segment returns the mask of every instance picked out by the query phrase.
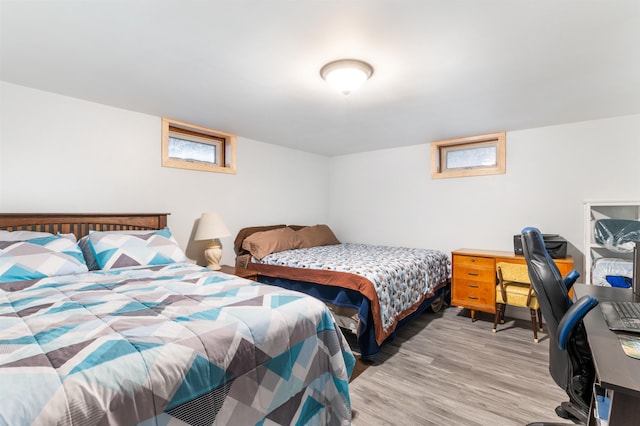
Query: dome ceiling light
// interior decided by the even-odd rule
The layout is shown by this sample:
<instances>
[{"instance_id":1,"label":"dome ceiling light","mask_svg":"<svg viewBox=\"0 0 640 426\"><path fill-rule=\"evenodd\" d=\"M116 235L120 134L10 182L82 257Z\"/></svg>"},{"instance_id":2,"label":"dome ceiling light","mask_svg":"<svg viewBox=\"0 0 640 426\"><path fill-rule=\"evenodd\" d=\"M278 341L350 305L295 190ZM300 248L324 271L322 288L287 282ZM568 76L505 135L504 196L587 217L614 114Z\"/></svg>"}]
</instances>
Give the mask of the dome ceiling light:
<instances>
[{"instance_id":1,"label":"dome ceiling light","mask_svg":"<svg viewBox=\"0 0 640 426\"><path fill-rule=\"evenodd\" d=\"M329 62L321 68L320 73L321 77L332 87L346 96L356 90L360 87L370 78L373 73L373 67L364 61L352 59L343 59Z\"/></svg>"}]
</instances>

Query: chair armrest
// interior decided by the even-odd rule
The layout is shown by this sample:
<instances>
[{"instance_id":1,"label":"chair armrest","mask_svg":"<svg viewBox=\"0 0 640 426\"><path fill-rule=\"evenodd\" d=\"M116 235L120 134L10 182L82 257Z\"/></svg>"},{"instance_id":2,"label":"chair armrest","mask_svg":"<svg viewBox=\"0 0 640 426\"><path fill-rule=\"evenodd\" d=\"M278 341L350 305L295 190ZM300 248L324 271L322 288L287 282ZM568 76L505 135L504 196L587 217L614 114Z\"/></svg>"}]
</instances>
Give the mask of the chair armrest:
<instances>
[{"instance_id":1,"label":"chair armrest","mask_svg":"<svg viewBox=\"0 0 640 426\"><path fill-rule=\"evenodd\" d=\"M561 350L566 350L567 344L575 326L579 323L590 310L598 304L598 300L594 297L590 295L587 295L582 297L569 308L558 325L558 345Z\"/></svg>"},{"instance_id":2,"label":"chair armrest","mask_svg":"<svg viewBox=\"0 0 640 426\"><path fill-rule=\"evenodd\" d=\"M580 276L580 275L575 269L566 274L563 280L566 287L567 291L569 291L573 285Z\"/></svg>"}]
</instances>

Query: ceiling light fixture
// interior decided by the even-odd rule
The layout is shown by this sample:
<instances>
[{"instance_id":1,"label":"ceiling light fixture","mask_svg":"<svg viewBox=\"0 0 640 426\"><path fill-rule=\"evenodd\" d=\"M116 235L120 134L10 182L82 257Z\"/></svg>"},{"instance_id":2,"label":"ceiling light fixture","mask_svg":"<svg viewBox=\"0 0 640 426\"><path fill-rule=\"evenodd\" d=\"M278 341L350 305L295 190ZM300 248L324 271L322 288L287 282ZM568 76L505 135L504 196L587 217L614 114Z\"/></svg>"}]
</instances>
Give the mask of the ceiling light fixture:
<instances>
[{"instance_id":1,"label":"ceiling light fixture","mask_svg":"<svg viewBox=\"0 0 640 426\"><path fill-rule=\"evenodd\" d=\"M321 77L331 86L346 96L360 87L370 78L373 73L373 67L364 61L352 59L343 59L329 62L321 68L320 73Z\"/></svg>"}]
</instances>

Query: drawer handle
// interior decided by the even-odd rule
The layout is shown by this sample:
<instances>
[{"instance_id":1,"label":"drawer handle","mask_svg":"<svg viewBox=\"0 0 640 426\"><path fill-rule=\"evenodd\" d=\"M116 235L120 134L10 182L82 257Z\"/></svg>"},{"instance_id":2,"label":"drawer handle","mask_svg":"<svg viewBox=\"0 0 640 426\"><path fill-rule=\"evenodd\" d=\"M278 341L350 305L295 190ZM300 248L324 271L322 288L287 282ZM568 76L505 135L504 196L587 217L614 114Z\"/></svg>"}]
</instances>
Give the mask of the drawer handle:
<instances>
[{"instance_id":1,"label":"drawer handle","mask_svg":"<svg viewBox=\"0 0 640 426\"><path fill-rule=\"evenodd\" d=\"M469 299L476 300L478 299L478 297L472 296L468 296Z\"/></svg>"},{"instance_id":2,"label":"drawer handle","mask_svg":"<svg viewBox=\"0 0 640 426\"><path fill-rule=\"evenodd\" d=\"M468 272L468 275L473 276L477 276L480 275L476 272Z\"/></svg>"},{"instance_id":3,"label":"drawer handle","mask_svg":"<svg viewBox=\"0 0 640 426\"><path fill-rule=\"evenodd\" d=\"M473 288L477 288L480 287L476 284L468 284L468 287Z\"/></svg>"}]
</instances>

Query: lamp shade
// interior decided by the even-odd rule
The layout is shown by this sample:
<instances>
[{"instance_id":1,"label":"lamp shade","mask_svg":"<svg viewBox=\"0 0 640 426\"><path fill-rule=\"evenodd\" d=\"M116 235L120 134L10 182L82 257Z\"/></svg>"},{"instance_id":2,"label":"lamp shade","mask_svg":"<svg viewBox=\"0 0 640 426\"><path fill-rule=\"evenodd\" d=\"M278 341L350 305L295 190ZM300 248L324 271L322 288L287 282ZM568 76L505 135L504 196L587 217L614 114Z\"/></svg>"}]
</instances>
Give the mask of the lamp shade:
<instances>
[{"instance_id":1,"label":"lamp shade","mask_svg":"<svg viewBox=\"0 0 640 426\"><path fill-rule=\"evenodd\" d=\"M202 214L193 240L211 240L213 239L227 237L231 235L228 229L217 212L208 212Z\"/></svg>"}]
</instances>

